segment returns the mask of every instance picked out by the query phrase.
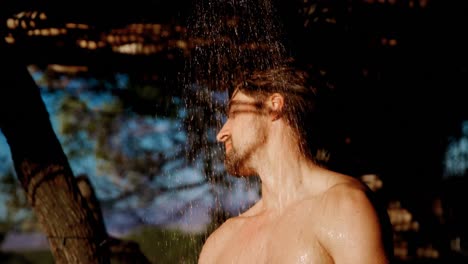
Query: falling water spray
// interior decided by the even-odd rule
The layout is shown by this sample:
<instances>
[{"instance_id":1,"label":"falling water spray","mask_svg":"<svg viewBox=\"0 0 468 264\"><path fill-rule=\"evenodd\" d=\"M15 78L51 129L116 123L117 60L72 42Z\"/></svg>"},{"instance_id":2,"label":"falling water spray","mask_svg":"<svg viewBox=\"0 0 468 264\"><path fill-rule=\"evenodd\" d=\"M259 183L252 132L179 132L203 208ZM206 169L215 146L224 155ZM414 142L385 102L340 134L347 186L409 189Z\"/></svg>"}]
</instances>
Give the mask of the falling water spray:
<instances>
[{"instance_id":1,"label":"falling water spray","mask_svg":"<svg viewBox=\"0 0 468 264\"><path fill-rule=\"evenodd\" d=\"M183 75L184 95L184 101L187 108L187 113L185 120L188 138L188 160L192 162L201 162L208 181L214 186L221 184L230 185L222 165L224 154L215 138L217 132L221 128L222 122L225 117L222 111L226 105L233 88L253 71L280 67L287 62L289 57L283 44L282 27L276 14L275 5L271 0L203 0L196 1L193 13L188 22L188 36L191 47L191 54L186 63L185 71ZM213 189L216 211L220 211L221 204L218 198L219 194ZM227 216L221 216L217 215L215 221L220 222L224 221Z\"/></svg>"}]
</instances>

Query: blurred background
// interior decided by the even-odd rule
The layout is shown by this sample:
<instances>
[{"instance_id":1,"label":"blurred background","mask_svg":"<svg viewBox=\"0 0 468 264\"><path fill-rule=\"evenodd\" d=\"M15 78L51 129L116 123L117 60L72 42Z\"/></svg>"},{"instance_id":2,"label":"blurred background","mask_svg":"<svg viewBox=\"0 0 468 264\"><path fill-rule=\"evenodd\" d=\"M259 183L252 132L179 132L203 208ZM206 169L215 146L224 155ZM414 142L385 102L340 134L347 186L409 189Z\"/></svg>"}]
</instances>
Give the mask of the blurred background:
<instances>
[{"instance_id":1,"label":"blurred background","mask_svg":"<svg viewBox=\"0 0 468 264\"><path fill-rule=\"evenodd\" d=\"M223 171L221 147L213 140L224 113L208 114L205 110L217 110L229 96L222 88L211 92L187 78L187 71L196 75L191 67L210 63L197 53L197 49L216 44L217 37L207 31L218 33L208 18L223 19L232 29L246 21L250 28L242 32L255 32L259 17L271 14L249 7L259 1L224 1L231 7L215 14L210 4L217 1L205 1L206 6L189 1L137 1L97 5L94 1L85 0L77 2L43 1L5 1L0 4L0 41L18 51L18 60L25 62L46 106L54 130L66 154L74 175L88 177L100 203L107 232L112 236L136 241L149 260L155 263L195 263L206 236L227 218L245 210L260 198L259 182L254 179L236 179ZM385 204L393 226L395 253L400 263L468 263L468 238L464 203L467 197L468 141L468 110L464 93L468 83L468 44L464 37L468 18L468 3L431 0L314 0L288 1L271 1L274 26L287 53L314 71L326 89L326 145L315 154L332 169L363 180ZM30 207L14 170L8 144L0 132L0 263L53 263L47 240ZM252 12L245 18L231 10L237 5ZM191 104L186 95L205 99L205 106ZM261 45L246 45L246 51L260 50ZM0 84L2 90L13 89ZM203 132L207 138L197 138Z\"/></svg>"}]
</instances>

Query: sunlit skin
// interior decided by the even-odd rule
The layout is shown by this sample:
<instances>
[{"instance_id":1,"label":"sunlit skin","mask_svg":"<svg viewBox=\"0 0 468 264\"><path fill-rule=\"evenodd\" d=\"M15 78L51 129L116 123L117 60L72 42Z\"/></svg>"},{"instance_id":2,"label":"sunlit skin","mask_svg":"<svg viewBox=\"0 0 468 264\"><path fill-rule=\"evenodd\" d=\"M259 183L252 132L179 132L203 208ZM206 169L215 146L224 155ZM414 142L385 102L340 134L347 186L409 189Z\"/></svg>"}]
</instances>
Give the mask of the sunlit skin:
<instances>
[{"instance_id":1,"label":"sunlit skin","mask_svg":"<svg viewBox=\"0 0 468 264\"><path fill-rule=\"evenodd\" d=\"M226 157L226 167L231 174L238 176L258 175L262 183L262 198L247 211L236 217L228 219L223 225L210 235L203 248L199 258L199 264L216 263L301 263L374 264L389 263L384 250L380 225L377 214L366 193L368 189L354 178L319 167L300 153L295 135L280 114L284 107L284 97L276 92L261 104L240 91L236 91L231 99L226 122L217 136L217 140L225 145Z\"/></svg>"}]
</instances>

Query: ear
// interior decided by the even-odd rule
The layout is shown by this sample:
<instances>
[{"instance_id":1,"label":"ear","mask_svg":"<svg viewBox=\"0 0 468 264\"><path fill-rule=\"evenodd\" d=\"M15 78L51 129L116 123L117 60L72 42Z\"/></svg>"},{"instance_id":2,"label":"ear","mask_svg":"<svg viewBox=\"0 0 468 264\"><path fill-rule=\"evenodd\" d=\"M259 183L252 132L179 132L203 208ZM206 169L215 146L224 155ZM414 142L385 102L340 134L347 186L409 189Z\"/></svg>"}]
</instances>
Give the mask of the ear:
<instances>
[{"instance_id":1,"label":"ear","mask_svg":"<svg viewBox=\"0 0 468 264\"><path fill-rule=\"evenodd\" d=\"M275 93L270 96L268 101L270 110L270 117L271 115L273 121L278 120L281 116L283 111L284 105L284 96L278 93Z\"/></svg>"}]
</instances>

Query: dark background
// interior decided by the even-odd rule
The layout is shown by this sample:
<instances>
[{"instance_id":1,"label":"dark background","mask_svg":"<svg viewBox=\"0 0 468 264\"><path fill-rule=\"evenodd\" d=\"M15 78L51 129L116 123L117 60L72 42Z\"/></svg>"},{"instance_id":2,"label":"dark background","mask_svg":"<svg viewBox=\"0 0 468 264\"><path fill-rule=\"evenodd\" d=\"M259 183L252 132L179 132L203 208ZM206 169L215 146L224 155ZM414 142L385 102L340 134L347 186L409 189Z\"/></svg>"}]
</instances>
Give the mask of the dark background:
<instances>
[{"instance_id":1,"label":"dark background","mask_svg":"<svg viewBox=\"0 0 468 264\"><path fill-rule=\"evenodd\" d=\"M422 8L416 0L410 8L410 1L359 1L315 1L317 11L310 17L298 11L309 5L301 1L277 1L273 3L277 8L279 21L284 25L284 42L293 56L298 60L327 71L327 76L335 87L331 102L331 117L340 137L349 137L351 141L341 152L350 154L339 162L352 162L342 167L352 173L360 173L359 168L351 164L360 162L386 176L388 183L400 185L404 178L409 190L421 181L431 186L439 182L443 170L441 161L445 151L447 137L460 133L460 121L466 119L467 112L464 106L464 89L467 83L467 42L463 36L465 31L467 4L462 1L429 1ZM37 9L47 11L51 20L87 23L95 26L96 31L122 26L130 22L187 24L195 4L189 1L137 1L98 5L93 1L66 2L58 1L24 1L17 3L5 1L1 10L6 14L18 10ZM102 71L125 67L137 70L164 70L174 79L177 72L183 71L183 57L170 60L140 57L134 58L103 52L91 53L65 46L59 48L43 43L28 41L16 44L25 50L21 53L29 63L44 63L86 64ZM383 45L383 38L397 40L396 46ZM316 20L304 27L304 21L308 18ZM334 19L336 23L327 23L328 18ZM329 11L320 13L325 7ZM360 161L348 161L355 158Z\"/></svg>"},{"instance_id":2,"label":"dark background","mask_svg":"<svg viewBox=\"0 0 468 264\"><path fill-rule=\"evenodd\" d=\"M292 56L302 63L327 73L323 76L333 87L327 98L328 104L325 123L329 128L328 138L332 155L331 168L356 176L368 173L376 173L382 178L388 200L393 197L404 200L407 207L422 214L430 205L431 200L437 196L447 197L453 212L462 211L466 190L466 176L444 178L444 158L450 137L461 137L461 122L468 119L465 92L468 82L468 44L465 36L468 23L468 1L390 1L386 0L348 1L303 1L277 0L274 4L277 8L278 19L283 25L283 40ZM188 25L195 3L188 1L142 1L98 3L94 1L80 1L4 1L0 6L0 15L4 17L25 9L37 9L46 11L53 22L78 22L95 25L90 35L134 22ZM128 56L116 54L106 50L92 52L73 47L73 40L63 39L58 47L56 41L40 39L32 40L20 37L16 45L22 60L32 64L44 64L54 63L87 65L93 70L102 74L122 69L141 73L156 72L165 76L165 82L178 86L178 73L184 71L184 56L176 52L172 58L159 54L148 56ZM305 15L310 5L315 5L315 12ZM397 41L395 45L391 45L391 40Z\"/></svg>"}]
</instances>

